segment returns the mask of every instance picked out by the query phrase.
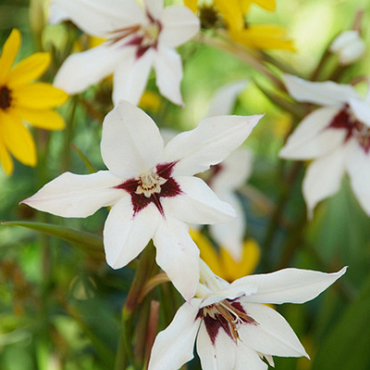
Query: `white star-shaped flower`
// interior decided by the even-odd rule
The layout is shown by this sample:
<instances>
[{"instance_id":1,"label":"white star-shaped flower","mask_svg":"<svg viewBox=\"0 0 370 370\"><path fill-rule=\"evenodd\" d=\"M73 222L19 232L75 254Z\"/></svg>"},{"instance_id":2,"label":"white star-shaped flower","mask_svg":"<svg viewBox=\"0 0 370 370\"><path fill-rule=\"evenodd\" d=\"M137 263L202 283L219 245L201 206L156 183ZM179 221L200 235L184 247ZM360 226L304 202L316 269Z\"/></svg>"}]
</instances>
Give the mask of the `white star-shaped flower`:
<instances>
[{"instance_id":1,"label":"white star-shaped flower","mask_svg":"<svg viewBox=\"0 0 370 370\"><path fill-rule=\"evenodd\" d=\"M121 99L129 101L137 105L145 89L152 66L156 72L156 81L161 94L176 104L182 104L180 85L183 73L180 55L173 49L190 39L199 31L199 20L186 6L174 6L164 7L163 0L145 0L142 8L136 0L52 0L50 8L50 22L57 22L67 17L86 33L100 38L107 39L105 43L92 49L69 56L56 75L54 85L71 94L79 93L91 85L96 83L114 72L113 102L117 103Z\"/></svg>"},{"instance_id":2,"label":"white star-shaped flower","mask_svg":"<svg viewBox=\"0 0 370 370\"><path fill-rule=\"evenodd\" d=\"M269 364L273 365L272 356L295 357L308 356L296 335L288 323L278 312L264 304L299 303L303 303L313 299L332 284L345 273L346 267L337 273L327 274L322 272L290 268L267 274L246 276L230 284L217 277L208 269L208 278L204 279L204 265L202 265L201 282L196 298L182 305L170 325L157 335L152 350L148 370L176 370L193 358L194 342L204 370L241 370L245 369L256 370L265 370L269 367L261 358L265 357Z\"/></svg>"},{"instance_id":3,"label":"white star-shaped flower","mask_svg":"<svg viewBox=\"0 0 370 370\"><path fill-rule=\"evenodd\" d=\"M370 93L364 100L351 85L341 85L330 81L324 82L310 82L291 75L285 75L284 80L290 95L298 101L314 103L324 106L306 116L293 133L288 139L286 144L280 152L280 157L290 159L304 160L313 159L306 172L303 184L303 192L308 208L308 213L311 217L314 208L321 200L336 193L339 189L343 175L347 172L349 176L352 188L360 204L367 214L370 215Z\"/></svg>"},{"instance_id":4,"label":"white star-shaped flower","mask_svg":"<svg viewBox=\"0 0 370 370\"><path fill-rule=\"evenodd\" d=\"M67 172L47 184L38 193L22 202L37 209L64 217L86 217L94 213L101 207L112 206L104 227L104 244L108 264L114 268L123 267L138 255L152 238L157 249L156 262L167 274L181 294L187 299L192 299L199 281L199 251L189 235L187 223L211 224L228 220L235 217L235 212L230 205L220 200L204 181L192 175L203 171L223 160L228 154L245 140L262 116L221 116L202 120L194 130L178 134L164 147L163 140L156 125L150 117L131 103L122 101L106 117L103 124L101 148L102 156L108 170L86 175L78 175Z\"/></svg>"}]
</instances>

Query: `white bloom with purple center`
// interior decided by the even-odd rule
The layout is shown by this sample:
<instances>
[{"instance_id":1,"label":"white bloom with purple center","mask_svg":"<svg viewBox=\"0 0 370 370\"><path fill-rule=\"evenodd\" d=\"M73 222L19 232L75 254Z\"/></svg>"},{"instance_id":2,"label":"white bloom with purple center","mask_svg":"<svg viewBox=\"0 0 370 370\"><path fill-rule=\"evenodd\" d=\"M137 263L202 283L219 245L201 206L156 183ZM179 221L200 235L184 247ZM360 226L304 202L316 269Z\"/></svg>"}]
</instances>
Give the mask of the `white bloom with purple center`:
<instances>
[{"instance_id":1,"label":"white bloom with purple center","mask_svg":"<svg viewBox=\"0 0 370 370\"><path fill-rule=\"evenodd\" d=\"M267 274L246 276L229 284L213 274L206 265L201 264L201 281L196 298L183 304L168 327L157 335L152 350L148 370L176 370L193 358L194 342L204 370L266 370L269 366L262 360L263 356L273 367L272 356L295 357L308 356L305 350L289 324L278 312L264 304L303 303L313 299L332 284L345 273L346 267L336 273L327 274L322 272L290 268Z\"/></svg>"},{"instance_id":2,"label":"white bloom with purple center","mask_svg":"<svg viewBox=\"0 0 370 370\"><path fill-rule=\"evenodd\" d=\"M112 206L104 227L104 245L108 264L114 268L123 267L138 255L152 238L157 249L156 259L158 264L167 274L175 286L186 299L192 298L199 282L199 251L189 235L187 223L212 224L218 222L224 222L235 217L235 212L230 205L220 200L206 184L203 180L192 175L203 171L220 162L245 140L261 117L223 116L203 119L194 130L178 134L164 147L163 140L156 125L151 118L141 110L130 103L122 101L105 118L102 131L101 153L108 170L86 175L78 175L67 172L47 184L33 196L22 201L34 208L64 217L86 217L94 213L101 207Z\"/></svg>"},{"instance_id":3,"label":"white bloom with purple center","mask_svg":"<svg viewBox=\"0 0 370 370\"><path fill-rule=\"evenodd\" d=\"M291 75L285 75L284 80L290 95L298 101L314 103L324 106L309 114L298 126L280 152L280 157L290 159L304 160L313 159L306 172L303 184L303 192L308 208L308 213L311 217L313 210L317 203L338 191L344 174L348 173L352 188L360 204L367 214L370 216L370 93L363 99L351 85L341 85L330 81L324 82L310 82Z\"/></svg>"},{"instance_id":4,"label":"white bloom with purple center","mask_svg":"<svg viewBox=\"0 0 370 370\"><path fill-rule=\"evenodd\" d=\"M67 17L89 35L107 39L105 43L92 49L69 56L56 75L54 85L71 94L79 93L91 85L96 84L105 77L114 74L113 100L115 104L121 99L129 101L136 105L144 92L151 69L155 68L157 85L162 95L177 104L182 104L182 98L180 88L183 73L181 58L174 48L184 43L193 37L199 30L199 20L186 6L174 6L164 7L163 0L144 0L144 8L135 0L52 0L50 8L50 22L57 22Z\"/></svg>"}]
</instances>

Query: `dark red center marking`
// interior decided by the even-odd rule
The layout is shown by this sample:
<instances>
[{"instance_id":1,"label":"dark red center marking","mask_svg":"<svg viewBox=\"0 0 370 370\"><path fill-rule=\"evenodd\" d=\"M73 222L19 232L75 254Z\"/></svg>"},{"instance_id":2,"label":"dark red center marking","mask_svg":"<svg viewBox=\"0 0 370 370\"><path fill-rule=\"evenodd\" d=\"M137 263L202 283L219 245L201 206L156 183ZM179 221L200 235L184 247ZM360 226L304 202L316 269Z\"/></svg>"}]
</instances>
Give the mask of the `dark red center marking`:
<instances>
[{"instance_id":1,"label":"dark red center marking","mask_svg":"<svg viewBox=\"0 0 370 370\"><path fill-rule=\"evenodd\" d=\"M366 125L357 119L352 112L348 104L346 104L342 110L337 113L329 124L328 128L340 129L344 129L347 131L345 141L347 141L352 137L356 138L359 144L364 150L367 153L369 153L370 147L370 128Z\"/></svg>"},{"instance_id":2,"label":"dark red center marking","mask_svg":"<svg viewBox=\"0 0 370 370\"><path fill-rule=\"evenodd\" d=\"M173 197L182 194L180 187L177 183L171 176L174 167L177 162L172 162L170 163L160 164L156 166L156 174L162 179L166 180L160 187L160 192L153 192L148 196L138 192L138 187L139 189L142 185L141 177L137 178L130 179L119 185L114 188L125 190L131 195L131 200L133 208L133 214L134 216L140 211L150 204L150 203L154 203L160 213L164 216L164 211L161 202L161 197Z\"/></svg>"},{"instance_id":3,"label":"dark red center marking","mask_svg":"<svg viewBox=\"0 0 370 370\"><path fill-rule=\"evenodd\" d=\"M251 324L256 325L257 323L253 318L248 315L239 301L227 299L223 301L200 309L195 319L202 318L206 327L207 332L213 345L214 345L220 329L223 329L230 338L235 342L239 339L238 330L239 325L244 324Z\"/></svg>"}]
</instances>

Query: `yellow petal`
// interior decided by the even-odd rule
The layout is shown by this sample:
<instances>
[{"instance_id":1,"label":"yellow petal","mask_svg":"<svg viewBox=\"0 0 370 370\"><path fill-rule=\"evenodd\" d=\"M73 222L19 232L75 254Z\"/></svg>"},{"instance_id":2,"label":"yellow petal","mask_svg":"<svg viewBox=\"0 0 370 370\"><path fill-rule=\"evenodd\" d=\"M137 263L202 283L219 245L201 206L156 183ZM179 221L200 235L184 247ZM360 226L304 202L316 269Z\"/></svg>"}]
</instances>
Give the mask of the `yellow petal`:
<instances>
[{"instance_id":1,"label":"yellow petal","mask_svg":"<svg viewBox=\"0 0 370 370\"><path fill-rule=\"evenodd\" d=\"M197 8L197 6L198 0L184 0L184 5L191 9L194 13L196 12Z\"/></svg>"},{"instance_id":2,"label":"yellow petal","mask_svg":"<svg viewBox=\"0 0 370 370\"><path fill-rule=\"evenodd\" d=\"M240 261L235 261L231 255L226 249L220 247L220 255L224 272L224 279L231 282L244 276L252 273L256 268L260 258L260 249L256 241L250 239L244 242L243 249L242 257Z\"/></svg>"},{"instance_id":3,"label":"yellow petal","mask_svg":"<svg viewBox=\"0 0 370 370\"><path fill-rule=\"evenodd\" d=\"M23 86L22 86L12 91L12 97L14 100L14 105L19 106L37 109L43 109L52 108L60 105L64 103L68 98L68 94L62 90L55 87L47 83L38 82Z\"/></svg>"},{"instance_id":4,"label":"yellow petal","mask_svg":"<svg viewBox=\"0 0 370 370\"><path fill-rule=\"evenodd\" d=\"M16 65L11 71L9 75L9 80L7 86L11 89L17 88L18 86L29 83L41 76L49 66L51 58L49 53L36 53L25 59Z\"/></svg>"},{"instance_id":5,"label":"yellow petal","mask_svg":"<svg viewBox=\"0 0 370 370\"><path fill-rule=\"evenodd\" d=\"M246 14L249 10L250 5L253 3L263 8L268 11L272 12L275 11L276 7L276 1L274 0L240 0L242 5L243 13Z\"/></svg>"},{"instance_id":6,"label":"yellow petal","mask_svg":"<svg viewBox=\"0 0 370 370\"><path fill-rule=\"evenodd\" d=\"M12 114L7 113L9 112L0 111L0 134L3 141L5 145L12 155L21 162L26 165L35 166L37 161L36 156L36 152L34 140L29 132L23 124L17 117Z\"/></svg>"},{"instance_id":7,"label":"yellow petal","mask_svg":"<svg viewBox=\"0 0 370 370\"><path fill-rule=\"evenodd\" d=\"M14 62L21 44L21 35L18 29L13 29L10 35L6 41L4 45L0 59L0 85L6 84L8 80L8 75L11 68Z\"/></svg>"},{"instance_id":8,"label":"yellow petal","mask_svg":"<svg viewBox=\"0 0 370 370\"><path fill-rule=\"evenodd\" d=\"M295 48L292 40L286 39L285 33L285 29L283 27L272 25L255 25L239 31L232 29L229 30L231 36L233 40L242 44L248 47L258 49L280 49L284 50L295 51Z\"/></svg>"},{"instance_id":9,"label":"yellow petal","mask_svg":"<svg viewBox=\"0 0 370 370\"><path fill-rule=\"evenodd\" d=\"M12 174L14 167L12 159L10 155L3 142L0 139L0 161L5 173L8 175L8 176Z\"/></svg>"},{"instance_id":10,"label":"yellow petal","mask_svg":"<svg viewBox=\"0 0 370 370\"><path fill-rule=\"evenodd\" d=\"M200 256L206 263L216 275L222 277L222 269L220 265L219 260L218 254L215 249L205 236L204 237L198 230L191 229L190 234L193 240L197 245L200 251Z\"/></svg>"},{"instance_id":11,"label":"yellow petal","mask_svg":"<svg viewBox=\"0 0 370 370\"><path fill-rule=\"evenodd\" d=\"M49 109L40 110L36 109L21 107L17 107L14 111L18 118L26 121L36 127L44 129L53 130L60 130L65 128L65 122L61 115L53 110Z\"/></svg>"},{"instance_id":12,"label":"yellow petal","mask_svg":"<svg viewBox=\"0 0 370 370\"><path fill-rule=\"evenodd\" d=\"M244 16L242 10L241 5L238 0L214 0L214 3L217 9L222 15L229 28L236 30L243 29L244 25Z\"/></svg>"},{"instance_id":13,"label":"yellow petal","mask_svg":"<svg viewBox=\"0 0 370 370\"><path fill-rule=\"evenodd\" d=\"M147 90L143 94L141 98L139 103L139 107L145 110L150 110L154 112L157 112L161 104L161 100L159 96L155 93Z\"/></svg>"}]
</instances>

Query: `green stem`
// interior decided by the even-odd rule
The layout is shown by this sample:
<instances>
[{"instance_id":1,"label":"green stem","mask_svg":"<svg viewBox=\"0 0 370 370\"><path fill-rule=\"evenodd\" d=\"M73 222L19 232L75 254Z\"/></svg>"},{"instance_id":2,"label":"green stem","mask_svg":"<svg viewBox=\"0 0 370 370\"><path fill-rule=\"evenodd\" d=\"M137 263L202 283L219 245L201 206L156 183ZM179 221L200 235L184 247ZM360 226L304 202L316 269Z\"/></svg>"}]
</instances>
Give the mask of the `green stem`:
<instances>
[{"instance_id":1,"label":"green stem","mask_svg":"<svg viewBox=\"0 0 370 370\"><path fill-rule=\"evenodd\" d=\"M65 128L64 143L62 157L63 158L62 165L62 172L64 172L70 169L71 148L70 146L73 138L74 132L74 123L76 112L77 102L77 98L72 96L71 101L71 110L66 129Z\"/></svg>"},{"instance_id":2,"label":"green stem","mask_svg":"<svg viewBox=\"0 0 370 370\"><path fill-rule=\"evenodd\" d=\"M135 321L135 313L140 304L139 298L144 287L151 275L154 262L154 247L151 241L142 253L140 257L138 267L124 306L122 312L122 325L118 348L117 350L115 366L115 370L122 370L126 369L127 361L129 361L135 370L137 367L132 347L133 329Z\"/></svg>"},{"instance_id":3,"label":"green stem","mask_svg":"<svg viewBox=\"0 0 370 370\"><path fill-rule=\"evenodd\" d=\"M295 162L290 170L285 182L285 185L282 190L280 196L273 213L267 230L266 237L264 243L264 253L261 262L262 265L265 269L269 267L268 257L270 254L275 236L276 232L281 224L281 220L282 214L287 202L290 198L290 194L293 187L294 187L299 174L302 168L302 162Z\"/></svg>"}]
</instances>

